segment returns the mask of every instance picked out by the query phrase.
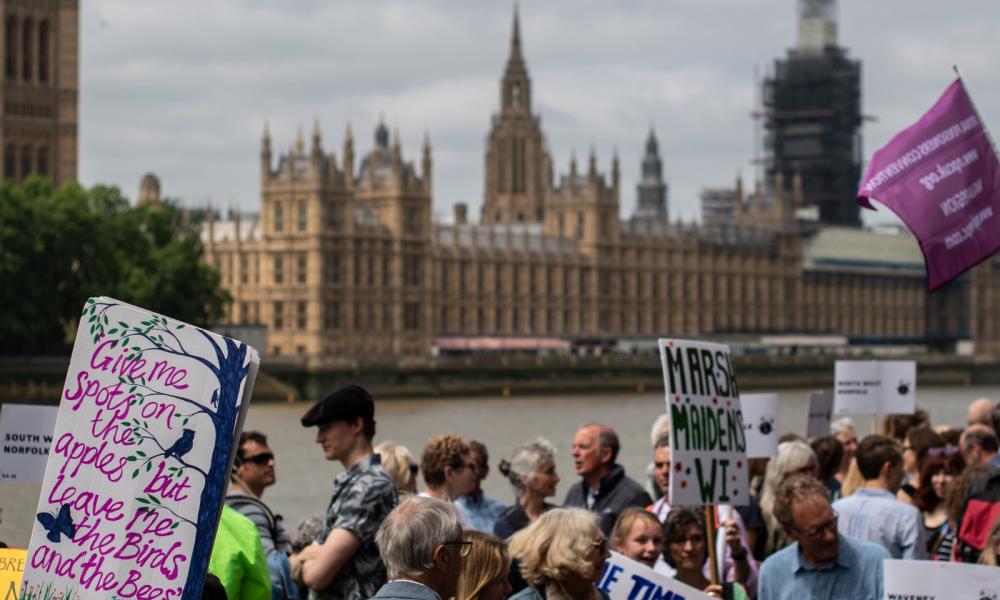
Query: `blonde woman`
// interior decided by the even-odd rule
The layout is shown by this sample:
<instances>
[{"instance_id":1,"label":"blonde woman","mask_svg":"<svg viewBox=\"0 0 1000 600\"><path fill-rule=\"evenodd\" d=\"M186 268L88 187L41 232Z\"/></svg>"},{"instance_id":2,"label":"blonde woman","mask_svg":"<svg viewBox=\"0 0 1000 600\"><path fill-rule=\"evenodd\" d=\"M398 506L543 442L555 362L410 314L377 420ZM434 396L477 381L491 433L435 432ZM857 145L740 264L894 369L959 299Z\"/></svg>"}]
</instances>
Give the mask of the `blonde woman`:
<instances>
[{"instance_id":1,"label":"blonde woman","mask_svg":"<svg viewBox=\"0 0 1000 600\"><path fill-rule=\"evenodd\" d=\"M783 528L773 515L776 490L786 479L802 476L818 477L819 464L815 452L808 444L802 441L792 441L779 444L778 453L768 464L760 500L760 505L768 530L768 534L765 557L761 557L761 560L790 544Z\"/></svg>"},{"instance_id":2,"label":"blonde woman","mask_svg":"<svg viewBox=\"0 0 1000 600\"><path fill-rule=\"evenodd\" d=\"M465 530L464 539L472 544L470 553L463 561L457 589L456 600L502 600L513 590L508 582L511 559L506 543L494 536L473 530Z\"/></svg>"},{"instance_id":3,"label":"blonde woman","mask_svg":"<svg viewBox=\"0 0 1000 600\"><path fill-rule=\"evenodd\" d=\"M385 441L374 447L373 451L380 455L383 468L393 481L398 493L415 494L417 489L416 478L419 469L413 458L412 453L404 446L398 445L391 441Z\"/></svg>"},{"instance_id":4,"label":"blonde woman","mask_svg":"<svg viewBox=\"0 0 1000 600\"><path fill-rule=\"evenodd\" d=\"M594 586L602 574L606 559L610 556L607 537L599 530L597 518L594 514L579 508L551 509L510 539L510 550L513 557L519 561L521 574L530 586L510 597L511 600L609 600L607 595Z\"/></svg>"}]
</instances>

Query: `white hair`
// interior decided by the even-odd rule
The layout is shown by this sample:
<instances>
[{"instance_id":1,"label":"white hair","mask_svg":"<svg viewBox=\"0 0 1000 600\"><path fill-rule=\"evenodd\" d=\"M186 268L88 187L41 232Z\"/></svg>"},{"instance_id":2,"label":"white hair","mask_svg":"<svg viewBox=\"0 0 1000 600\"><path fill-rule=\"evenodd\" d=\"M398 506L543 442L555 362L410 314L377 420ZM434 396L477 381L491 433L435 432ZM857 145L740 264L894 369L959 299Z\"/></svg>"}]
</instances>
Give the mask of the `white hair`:
<instances>
[{"instance_id":1,"label":"white hair","mask_svg":"<svg viewBox=\"0 0 1000 600\"><path fill-rule=\"evenodd\" d=\"M857 430L857 429L852 418L844 416L830 423L830 431L832 435L838 435L847 429Z\"/></svg>"},{"instance_id":2,"label":"white hair","mask_svg":"<svg viewBox=\"0 0 1000 600\"><path fill-rule=\"evenodd\" d=\"M669 414L663 413L653 423L650 435L651 446L655 448L662 438L669 436L671 427Z\"/></svg>"},{"instance_id":3,"label":"white hair","mask_svg":"<svg viewBox=\"0 0 1000 600\"><path fill-rule=\"evenodd\" d=\"M554 462L555 450L552 444L542 437L534 441L518 445L514 450L509 461L503 459L498 467L501 472L519 492L524 488L525 482L535 476L547 462Z\"/></svg>"},{"instance_id":4,"label":"white hair","mask_svg":"<svg viewBox=\"0 0 1000 600\"><path fill-rule=\"evenodd\" d=\"M428 571L434 566L434 551L439 545L449 542L462 540L462 529L458 515L453 505L433 498L417 496L411 496L401 502L382 522L375 536L375 541L390 579L412 578Z\"/></svg>"}]
</instances>

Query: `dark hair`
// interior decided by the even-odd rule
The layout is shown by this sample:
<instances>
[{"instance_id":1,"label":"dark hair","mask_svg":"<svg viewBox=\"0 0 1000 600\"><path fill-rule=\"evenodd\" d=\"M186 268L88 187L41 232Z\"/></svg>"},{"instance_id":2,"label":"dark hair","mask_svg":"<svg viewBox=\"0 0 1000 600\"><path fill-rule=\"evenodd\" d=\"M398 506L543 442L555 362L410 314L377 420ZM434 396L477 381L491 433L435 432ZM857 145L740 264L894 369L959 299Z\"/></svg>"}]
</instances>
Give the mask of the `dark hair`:
<instances>
[{"instance_id":1,"label":"dark hair","mask_svg":"<svg viewBox=\"0 0 1000 600\"><path fill-rule=\"evenodd\" d=\"M939 433L946 446L958 447L960 441L962 430L961 428L949 427Z\"/></svg>"},{"instance_id":2,"label":"dark hair","mask_svg":"<svg viewBox=\"0 0 1000 600\"><path fill-rule=\"evenodd\" d=\"M916 455L917 461L917 471L920 472L925 461L928 455L928 450L932 448L940 448L945 446L945 443L941 436L928 427L922 426L909 429L906 438L906 443Z\"/></svg>"},{"instance_id":3,"label":"dark hair","mask_svg":"<svg viewBox=\"0 0 1000 600\"><path fill-rule=\"evenodd\" d=\"M998 443L997 436L992 432L980 429L973 429L965 433L965 447L961 449L964 452L969 450L974 445L979 445L986 453L996 453L998 450Z\"/></svg>"},{"instance_id":4,"label":"dark hair","mask_svg":"<svg viewBox=\"0 0 1000 600\"><path fill-rule=\"evenodd\" d=\"M468 440L467 443L471 452L475 452L480 455L481 465L489 465L489 456L487 448L483 443L475 440Z\"/></svg>"},{"instance_id":5,"label":"dark hair","mask_svg":"<svg viewBox=\"0 0 1000 600\"><path fill-rule=\"evenodd\" d=\"M990 416L991 424L993 428L995 433L1000 431L1000 403L994 404L994 406Z\"/></svg>"},{"instance_id":6,"label":"dark hair","mask_svg":"<svg viewBox=\"0 0 1000 600\"><path fill-rule=\"evenodd\" d=\"M206 575L202 590L201 599L204 600L224 600L228 598L226 591L218 577L211 573L206 573Z\"/></svg>"},{"instance_id":7,"label":"dark hair","mask_svg":"<svg viewBox=\"0 0 1000 600\"><path fill-rule=\"evenodd\" d=\"M922 511L927 512L933 511L942 503L946 502L946 498L937 497L931 482L932 477L942 471L949 475L959 476L965 468L965 464L960 452L952 448L953 452L950 456L928 456L920 470L919 479L920 484L916 491L913 504Z\"/></svg>"},{"instance_id":8,"label":"dark hair","mask_svg":"<svg viewBox=\"0 0 1000 600\"><path fill-rule=\"evenodd\" d=\"M902 461L902 455L897 442L893 439L882 435L873 434L866 437L859 443L856 453L856 460L863 479L867 481L877 479L883 467L887 462L894 467L899 465Z\"/></svg>"},{"instance_id":9,"label":"dark hair","mask_svg":"<svg viewBox=\"0 0 1000 600\"><path fill-rule=\"evenodd\" d=\"M775 493L773 516L787 532L795 529L793 514L793 505L798 502L807 498L817 497L829 502L829 492L824 484L812 477L793 477L784 481L777 489Z\"/></svg>"},{"instance_id":10,"label":"dark hair","mask_svg":"<svg viewBox=\"0 0 1000 600\"><path fill-rule=\"evenodd\" d=\"M882 434L902 442L906 439L906 435L911 428L929 425L929 416L925 409L917 408L913 414L905 414L887 415L883 421Z\"/></svg>"},{"instance_id":11,"label":"dark hair","mask_svg":"<svg viewBox=\"0 0 1000 600\"><path fill-rule=\"evenodd\" d=\"M665 561L672 567L677 567L670 555L670 550L672 543L686 536L690 526L697 526L705 539L706 547L705 559L708 555L707 544L715 542L707 539L707 529L703 510L699 508L681 507L672 507L663 525L663 533L664 537L662 554Z\"/></svg>"},{"instance_id":12,"label":"dark hair","mask_svg":"<svg viewBox=\"0 0 1000 600\"><path fill-rule=\"evenodd\" d=\"M248 442L253 442L263 446L267 446L267 437L259 431L252 430L250 431L244 431L241 433L237 450L237 461L242 462L246 455L245 450L243 446Z\"/></svg>"},{"instance_id":13,"label":"dark hair","mask_svg":"<svg viewBox=\"0 0 1000 600\"><path fill-rule=\"evenodd\" d=\"M812 441L810 445L816 454L819 462L819 468L818 477L820 481L825 483L831 480L839 469L844 455L844 445L833 435L820 437Z\"/></svg>"}]
</instances>

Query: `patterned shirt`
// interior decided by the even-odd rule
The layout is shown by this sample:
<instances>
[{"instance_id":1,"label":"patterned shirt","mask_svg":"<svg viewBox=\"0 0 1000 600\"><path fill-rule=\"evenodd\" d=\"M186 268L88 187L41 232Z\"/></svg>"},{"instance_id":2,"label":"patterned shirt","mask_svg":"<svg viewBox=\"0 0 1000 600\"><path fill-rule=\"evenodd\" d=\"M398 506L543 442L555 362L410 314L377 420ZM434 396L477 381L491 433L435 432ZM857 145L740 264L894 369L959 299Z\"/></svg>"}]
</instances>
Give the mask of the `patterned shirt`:
<instances>
[{"instance_id":1,"label":"patterned shirt","mask_svg":"<svg viewBox=\"0 0 1000 600\"><path fill-rule=\"evenodd\" d=\"M336 576L328 588L320 591L310 590L310 600L366 600L372 597L387 580L386 572L375 543L375 535L381 522L398 503L395 486L383 468L378 454L373 453L334 479L332 496L326 515L325 527L317 540L321 545L333 529L345 529L360 539L361 544L358 550Z\"/></svg>"}]
</instances>

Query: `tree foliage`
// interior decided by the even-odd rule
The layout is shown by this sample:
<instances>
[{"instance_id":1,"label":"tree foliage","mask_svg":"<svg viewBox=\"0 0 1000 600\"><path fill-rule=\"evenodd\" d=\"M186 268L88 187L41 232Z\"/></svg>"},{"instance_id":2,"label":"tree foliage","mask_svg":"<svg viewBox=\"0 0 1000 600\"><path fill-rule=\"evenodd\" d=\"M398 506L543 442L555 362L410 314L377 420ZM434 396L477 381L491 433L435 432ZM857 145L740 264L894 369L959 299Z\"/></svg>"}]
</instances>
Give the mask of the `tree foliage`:
<instances>
[{"instance_id":1,"label":"tree foliage","mask_svg":"<svg viewBox=\"0 0 1000 600\"><path fill-rule=\"evenodd\" d=\"M197 227L179 208L169 202L151 206L131 206L117 187L97 186L86 189L74 183L55 190L44 178L31 177L21 185L0 182L0 354L17 355L64 353L72 343L82 306L87 297L105 295L203 327L221 316L230 296L221 288L218 272L205 263Z\"/></svg>"}]
</instances>

